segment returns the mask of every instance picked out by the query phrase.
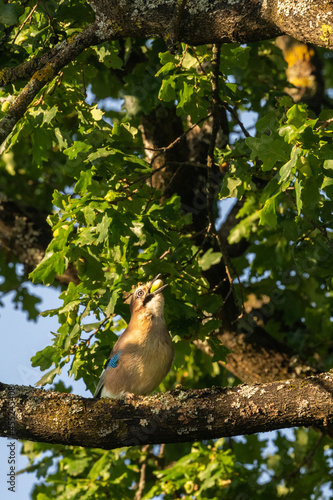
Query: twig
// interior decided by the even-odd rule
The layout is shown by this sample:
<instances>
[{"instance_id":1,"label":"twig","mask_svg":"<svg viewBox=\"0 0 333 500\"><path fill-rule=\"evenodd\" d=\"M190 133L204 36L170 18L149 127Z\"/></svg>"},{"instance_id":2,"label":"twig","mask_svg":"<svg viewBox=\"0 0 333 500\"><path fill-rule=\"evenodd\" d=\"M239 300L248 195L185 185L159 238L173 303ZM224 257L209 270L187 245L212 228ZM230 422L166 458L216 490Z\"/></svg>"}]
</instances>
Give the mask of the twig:
<instances>
[{"instance_id":1,"label":"twig","mask_svg":"<svg viewBox=\"0 0 333 500\"><path fill-rule=\"evenodd\" d=\"M152 166L156 159L167 151L171 149L177 144L181 142L191 130L192 130L201 123L207 120L211 115L211 113L209 113L209 114L199 120L193 125L190 127L178 137L171 143L167 146L166 147L156 148L156 151L160 151L157 155L153 157L150 163Z\"/></svg>"},{"instance_id":2,"label":"twig","mask_svg":"<svg viewBox=\"0 0 333 500\"><path fill-rule=\"evenodd\" d=\"M82 83L83 85L85 98L87 98L87 87L85 77L84 68L81 63L81 67Z\"/></svg>"},{"instance_id":3,"label":"twig","mask_svg":"<svg viewBox=\"0 0 333 500\"><path fill-rule=\"evenodd\" d=\"M165 38L168 49L173 54L176 50L176 46L179 39L179 35L181 20L183 13L187 0L181 0L176 2L175 7L175 13L172 19L169 27L165 35Z\"/></svg>"},{"instance_id":4,"label":"twig","mask_svg":"<svg viewBox=\"0 0 333 500\"><path fill-rule=\"evenodd\" d=\"M31 18L38 5L38 0L37 2L29 14L23 22L19 28L18 31L15 36L12 43L14 44L19 34L25 25Z\"/></svg>"},{"instance_id":5,"label":"twig","mask_svg":"<svg viewBox=\"0 0 333 500\"><path fill-rule=\"evenodd\" d=\"M333 118L329 118L331 119L328 119L324 121L319 121L317 122L321 124L314 130L318 131L323 128L326 128L331 122L332 124Z\"/></svg>"},{"instance_id":6,"label":"twig","mask_svg":"<svg viewBox=\"0 0 333 500\"><path fill-rule=\"evenodd\" d=\"M130 268L131 271L139 269L139 268L149 264L153 261L153 259L149 259L149 260L142 262L138 265ZM167 255L171 252L171 248L167 249L161 256L160 254L159 260L161 260ZM137 261L138 260L134 261L137 262ZM130 260L129 262L131 262Z\"/></svg>"},{"instance_id":7,"label":"twig","mask_svg":"<svg viewBox=\"0 0 333 500\"><path fill-rule=\"evenodd\" d=\"M48 18L50 25L52 28L56 38L57 41L58 39L58 35L56 31L52 16L49 13L46 5L44 1L45 0L37 0L42 4L45 11L46 15Z\"/></svg>"},{"instance_id":8,"label":"twig","mask_svg":"<svg viewBox=\"0 0 333 500\"><path fill-rule=\"evenodd\" d=\"M196 51L193 46L192 48L191 46L191 49L195 56L198 62L198 66L203 75L206 75L206 72L202 65L202 63L200 61Z\"/></svg>"},{"instance_id":9,"label":"twig","mask_svg":"<svg viewBox=\"0 0 333 500\"><path fill-rule=\"evenodd\" d=\"M140 477L137 489L135 495L134 499L137 500L141 500L143 495L144 490L146 481L146 473L148 458L148 452L150 445L148 444L149 445L144 445L141 449L141 457L140 461L141 465L140 472Z\"/></svg>"},{"instance_id":10,"label":"twig","mask_svg":"<svg viewBox=\"0 0 333 500\"><path fill-rule=\"evenodd\" d=\"M240 127L243 133L246 137L251 137L249 133L240 120L237 114L234 109L225 102L223 101L222 105L229 112Z\"/></svg>"},{"instance_id":11,"label":"twig","mask_svg":"<svg viewBox=\"0 0 333 500\"><path fill-rule=\"evenodd\" d=\"M99 330L109 321L110 317L111 316L107 316L101 323L93 332L88 338L89 339L81 339L81 342L85 344L87 345L85 346L89 346L91 340L94 335L96 335Z\"/></svg>"},{"instance_id":12,"label":"twig","mask_svg":"<svg viewBox=\"0 0 333 500\"><path fill-rule=\"evenodd\" d=\"M200 245L196 251L189 260L188 259L182 267L182 269L185 269L197 256L200 252L211 229L211 223L210 221L208 225L205 229L205 234L202 240Z\"/></svg>"},{"instance_id":13,"label":"twig","mask_svg":"<svg viewBox=\"0 0 333 500\"><path fill-rule=\"evenodd\" d=\"M207 183L206 196L207 210L211 228L220 249L224 263L226 273L229 283L229 290L224 300L224 304L226 303L230 295L232 294L236 305L238 301L233 284L233 279L230 272L230 268L235 272L228 255L225 244L221 236L217 231L215 227L212 206L213 200L210 200L210 183L211 173L215 165L214 154L215 146L218 132L221 126L220 111L220 106L224 105L221 101L219 95L219 80L220 72L219 68L220 62L220 55L221 45L219 44L213 45L212 70L211 84L212 90L212 113L213 117L212 134L207 157ZM238 319L243 315L244 309L244 303L242 298L242 310L237 319Z\"/></svg>"},{"instance_id":14,"label":"twig","mask_svg":"<svg viewBox=\"0 0 333 500\"><path fill-rule=\"evenodd\" d=\"M214 152L216 141L218 131L220 127L219 106L220 101L219 96L219 77L220 73L219 70L220 58L221 44L213 44L212 71L211 81L212 95L212 113L213 121L212 132L207 158L207 164L208 168L212 168L214 163Z\"/></svg>"},{"instance_id":15,"label":"twig","mask_svg":"<svg viewBox=\"0 0 333 500\"><path fill-rule=\"evenodd\" d=\"M285 476L284 480L287 484L288 481L294 481L299 473L302 467L311 465L312 460L314 455L316 451L322 442L325 436L321 431L320 434L317 440L314 444L313 446L304 457L299 464L295 469ZM280 480L277 477L276 480Z\"/></svg>"},{"instance_id":16,"label":"twig","mask_svg":"<svg viewBox=\"0 0 333 500\"><path fill-rule=\"evenodd\" d=\"M133 181L127 183L126 186L122 186L117 189L116 192L122 192L135 184L140 183L138 182L143 182L151 178L158 172L162 170L168 166L174 166L178 167L177 172L180 168L189 166L191 167L198 168L196 167L207 169L207 165L196 162L184 162L168 161L163 163L159 168L153 169L147 174L145 174L137 178ZM136 192L137 192L137 189L127 194L127 197ZM127 180L122 180L119 182L124 182ZM151 150L156 150L155 148Z\"/></svg>"},{"instance_id":17,"label":"twig","mask_svg":"<svg viewBox=\"0 0 333 500\"><path fill-rule=\"evenodd\" d=\"M165 449L165 443L162 443L160 446L159 455L158 453L158 458L161 459L163 457Z\"/></svg>"},{"instance_id":18,"label":"twig","mask_svg":"<svg viewBox=\"0 0 333 500\"><path fill-rule=\"evenodd\" d=\"M0 47L5 44L16 25L15 24L10 26L9 26L3 30L4 32L4 34L0 41ZM24 7L28 4L30 0L26 0L22 2L22 7ZM17 35L16 35L13 42L14 43L16 39Z\"/></svg>"},{"instance_id":19,"label":"twig","mask_svg":"<svg viewBox=\"0 0 333 500\"><path fill-rule=\"evenodd\" d=\"M232 269L233 273L236 275L239 286L241 297L241 310L238 316L234 322L239 320L244 314L245 308L244 303L243 288L241 283L239 274L233 265L228 255L225 243L221 235L215 230L215 235L222 254L226 272L230 285L230 289L224 299L224 304L226 303L231 293L233 294L234 300L236 304L239 302L236 295L233 283L233 279L229 270Z\"/></svg>"},{"instance_id":20,"label":"twig","mask_svg":"<svg viewBox=\"0 0 333 500\"><path fill-rule=\"evenodd\" d=\"M180 68L182 65L188 49L188 45L186 43L186 45L181 58L180 61L176 67L176 68Z\"/></svg>"}]
</instances>

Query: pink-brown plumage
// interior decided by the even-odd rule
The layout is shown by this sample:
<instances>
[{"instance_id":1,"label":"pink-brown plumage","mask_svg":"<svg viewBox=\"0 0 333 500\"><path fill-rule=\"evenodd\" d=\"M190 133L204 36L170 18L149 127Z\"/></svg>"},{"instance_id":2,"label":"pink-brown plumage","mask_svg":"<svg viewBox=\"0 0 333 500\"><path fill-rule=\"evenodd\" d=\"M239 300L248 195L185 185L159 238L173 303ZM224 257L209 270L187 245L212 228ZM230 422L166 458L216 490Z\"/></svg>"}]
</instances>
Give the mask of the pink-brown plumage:
<instances>
[{"instance_id":1,"label":"pink-brown plumage","mask_svg":"<svg viewBox=\"0 0 333 500\"><path fill-rule=\"evenodd\" d=\"M166 285L162 286L162 281L154 292L150 292L152 286L159 276L153 280L137 288L133 294L130 305L131 319L126 329L116 342L108 359L106 367L97 386L94 397L105 397L120 398L129 393L140 395L146 395L156 389L170 370L174 356L173 345L165 323L164 314L164 301L162 292Z\"/></svg>"}]
</instances>

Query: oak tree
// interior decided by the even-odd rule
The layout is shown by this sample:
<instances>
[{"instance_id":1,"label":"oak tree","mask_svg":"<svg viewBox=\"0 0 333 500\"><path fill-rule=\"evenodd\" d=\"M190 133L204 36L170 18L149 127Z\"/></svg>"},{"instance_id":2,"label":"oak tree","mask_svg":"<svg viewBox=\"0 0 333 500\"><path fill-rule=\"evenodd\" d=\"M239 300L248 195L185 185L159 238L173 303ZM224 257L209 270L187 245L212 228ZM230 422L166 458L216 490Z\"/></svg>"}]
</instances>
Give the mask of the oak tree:
<instances>
[{"instance_id":1,"label":"oak tree","mask_svg":"<svg viewBox=\"0 0 333 500\"><path fill-rule=\"evenodd\" d=\"M323 498L331 486L333 403L332 278L333 272L332 208L333 204L332 17L330 0L224 0L208 2L204 0L100 0L0 1L0 140L0 250L1 294L15 291L14 300L35 321L38 300L26 283L30 281L59 288L62 306L42 313L57 316L60 325L52 343L33 356L31 362L45 372L38 384L46 389L1 385L1 435L24 439L23 451L30 460L29 472L37 471L43 482L35 486L32 498L166 498ZM134 286L160 272L170 285L165 291L165 316L176 350L175 364L156 395L123 401L98 400L75 396L75 380L81 379L93 393L110 348L130 318L126 299ZM277 429L273 444L267 450L267 438L256 433ZM61 381L62 372L73 376L73 387L66 387ZM288 435L278 430L292 426Z\"/></svg>"}]
</instances>

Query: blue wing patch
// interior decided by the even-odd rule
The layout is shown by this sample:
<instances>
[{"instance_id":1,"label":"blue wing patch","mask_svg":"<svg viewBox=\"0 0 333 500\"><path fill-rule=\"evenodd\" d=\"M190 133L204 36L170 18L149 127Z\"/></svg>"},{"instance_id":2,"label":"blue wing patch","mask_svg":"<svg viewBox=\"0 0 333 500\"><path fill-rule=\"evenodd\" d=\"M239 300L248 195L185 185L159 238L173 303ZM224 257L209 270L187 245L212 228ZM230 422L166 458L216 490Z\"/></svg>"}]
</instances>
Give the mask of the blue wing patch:
<instances>
[{"instance_id":1,"label":"blue wing patch","mask_svg":"<svg viewBox=\"0 0 333 500\"><path fill-rule=\"evenodd\" d=\"M112 356L107 362L105 368L110 368L108 367L115 368L118 366L118 362L121 354L121 351Z\"/></svg>"}]
</instances>

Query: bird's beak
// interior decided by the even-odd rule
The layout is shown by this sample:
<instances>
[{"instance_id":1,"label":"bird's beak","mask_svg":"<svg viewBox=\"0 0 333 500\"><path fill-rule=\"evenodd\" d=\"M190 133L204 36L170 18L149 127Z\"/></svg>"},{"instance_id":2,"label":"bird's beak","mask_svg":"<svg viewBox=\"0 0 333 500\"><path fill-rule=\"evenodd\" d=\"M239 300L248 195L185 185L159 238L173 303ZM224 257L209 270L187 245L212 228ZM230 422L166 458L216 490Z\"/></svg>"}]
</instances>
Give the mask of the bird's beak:
<instances>
[{"instance_id":1,"label":"bird's beak","mask_svg":"<svg viewBox=\"0 0 333 500\"><path fill-rule=\"evenodd\" d=\"M160 278L159 280L160 274L159 274L152 279L151 285L149 291L149 295L152 296L162 292L168 285L168 284L163 285L163 282Z\"/></svg>"}]
</instances>

